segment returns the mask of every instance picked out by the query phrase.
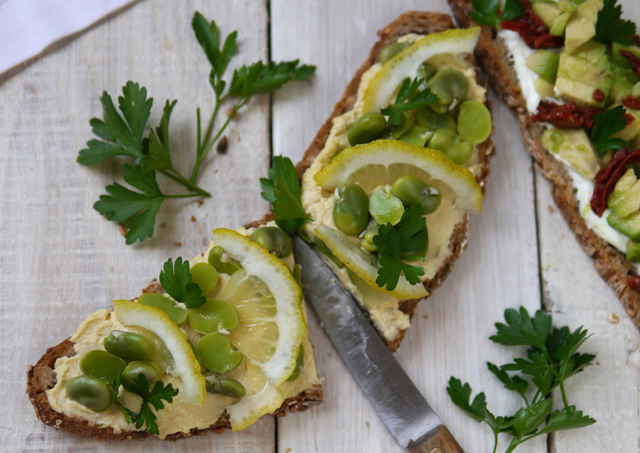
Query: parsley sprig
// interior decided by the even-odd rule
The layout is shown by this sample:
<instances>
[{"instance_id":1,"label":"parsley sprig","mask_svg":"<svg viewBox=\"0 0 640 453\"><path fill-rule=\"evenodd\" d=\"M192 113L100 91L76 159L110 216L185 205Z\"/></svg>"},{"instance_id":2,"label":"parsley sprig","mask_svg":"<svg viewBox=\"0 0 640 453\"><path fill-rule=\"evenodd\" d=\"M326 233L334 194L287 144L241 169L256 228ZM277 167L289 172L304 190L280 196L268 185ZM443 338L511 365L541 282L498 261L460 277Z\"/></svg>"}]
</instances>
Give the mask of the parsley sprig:
<instances>
[{"instance_id":1,"label":"parsley sprig","mask_svg":"<svg viewBox=\"0 0 640 453\"><path fill-rule=\"evenodd\" d=\"M621 106L616 106L615 108L596 114L594 118L594 125L590 131L590 138L598 153L602 155L611 150L617 150L627 145L626 141L620 138L611 138L612 135L624 129L626 125L626 110Z\"/></svg>"},{"instance_id":2,"label":"parsley sprig","mask_svg":"<svg viewBox=\"0 0 640 453\"><path fill-rule=\"evenodd\" d=\"M268 171L269 178L260 178L260 181L262 190L261 194L264 199L272 203L272 207L277 225L290 235L299 231L309 218L301 203L299 179L294 165L288 157L278 156L274 156L272 167Z\"/></svg>"},{"instance_id":3,"label":"parsley sprig","mask_svg":"<svg viewBox=\"0 0 640 453\"><path fill-rule=\"evenodd\" d=\"M419 277L425 273L422 267L409 264L407 261L413 261L424 257L428 246L428 234L423 209L419 204L414 204L411 208L405 210L399 223L393 227L390 223L380 226L377 234L373 239L379 255L379 266L376 283L380 287L386 287L390 291L395 290L401 274L413 285L419 283Z\"/></svg>"},{"instance_id":4,"label":"parsley sprig","mask_svg":"<svg viewBox=\"0 0 640 453\"><path fill-rule=\"evenodd\" d=\"M599 11L596 24L596 31L595 40L605 44L610 44L615 42L624 45L634 45L632 37L636 32L636 24L629 20L625 20L621 19L622 11L621 5L616 5L617 0L604 0L603 8Z\"/></svg>"},{"instance_id":5,"label":"parsley sprig","mask_svg":"<svg viewBox=\"0 0 640 453\"><path fill-rule=\"evenodd\" d=\"M192 281L192 277L190 271L189 261L178 257L174 263L170 257L164 264L163 269L159 276L159 280L163 288L172 298L178 302L183 302L189 308L196 308L201 306L207 301L199 286Z\"/></svg>"},{"instance_id":6,"label":"parsley sprig","mask_svg":"<svg viewBox=\"0 0 640 453\"><path fill-rule=\"evenodd\" d=\"M188 178L175 167L173 160L174 153L170 145L169 126L171 115L177 101L166 101L160 123L155 129L147 127L153 104L153 98L148 97L146 88L131 81L126 83L118 100L117 109L111 96L105 91L100 99L103 110L103 119L94 118L90 120L93 133L99 138L88 141L87 148L80 151L77 159L79 163L90 166L115 157L133 158L133 164L124 163L124 181L138 191L130 189L118 183L107 186L108 195L102 195L94 207L99 213L124 226L127 231L125 237L127 245L153 236L156 217L162 203L170 198L211 197L210 193L200 187L196 183L202 163L236 114L253 96L272 93L290 81L307 79L315 72L315 66L299 65L298 60L266 64L260 61L235 69L230 80L225 80L224 75L236 50L237 31L232 32L223 40L215 21L209 21L197 11L191 23L196 37L211 65L209 79L215 98L215 104L207 125L203 132L200 108L196 109L197 137L195 162ZM165 194L157 184L157 174L161 174L183 186L188 192L183 194ZM221 107L230 102L231 107L223 124L216 130L216 120Z\"/></svg>"},{"instance_id":7,"label":"parsley sprig","mask_svg":"<svg viewBox=\"0 0 640 453\"><path fill-rule=\"evenodd\" d=\"M412 110L428 106L437 102L438 98L428 87L421 90L420 89L424 82L423 78L416 78L412 80L409 78L405 78L402 83L395 100L391 105L380 110L382 114L388 116L388 122L393 125L399 125L402 121L402 112Z\"/></svg>"},{"instance_id":8,"label":"parsley sprig","mask_svg":"<svg viewBox=\"0 0 640 453\"><path fill-rule=\"evenodd\" d=\"M523 306L519 310L507 309L504 314L506 323L496 323L497 333L489 338L494 342L508 346L529 346L526 358L515 358L513 362L500 366L487 362L488 369L503 383L505 388L519 394L525 404L512 415L497 417L487 409L486 395L482 392L471 399L472 389L468 383L462 383L458 378L450 377L447 391L455 405L477 421L486 423L494 433L494 453L498 445L498 433L508 433L514 437L505 452L512 452L516 447L529 440L540 435L556 431L583 427L593 424L595 420L568 403L564 382L570 377L584 370L587 366L591 365L596 355L576 352L589 337L587 330L580 327L573 331L566 326L560 328L552 327L552 316L537 310L533 318ZM552 412L551 392L558 386L561 392L563 407ZM511 372L519 372L522 374L508 374Z\"/></svg>"},{"instance_id":9,"label":"parsley sprig","mask_svg":"<svg viewBox=\"0 0 640 453\"><path fill-rule=\"evenodd\" d=\"M164 385L161 381L157 381L151 390L149 390L149 384L144 374L139 374L134 382L136 388L134 393L140 396L143 400L140 409L137 413L127 408L121 398L116 398L116 404L121 410L128 424L133 422L138 430L144 426L148 432L159 435L159 431L156 414L151 408L152 405L156 412L164 408L164 401L171 403L174 397L178 394L178 390L173 388L171 384Z\"/></svg>"},{"instance_id":10,"label":"parsley sprig","mask_svg":"<svg viewBox=\"0 0 640 453\"><path fill-rule=\"evenodd\" d=\"M469 15L473 20L479 24L491 26L497 28L503 20L512 20L520 17L525 13L520 0L506 0L503 11L499 14L499 0L473 0L472 5L475 11L469 12Z\"/></svg>"}]
</instances>

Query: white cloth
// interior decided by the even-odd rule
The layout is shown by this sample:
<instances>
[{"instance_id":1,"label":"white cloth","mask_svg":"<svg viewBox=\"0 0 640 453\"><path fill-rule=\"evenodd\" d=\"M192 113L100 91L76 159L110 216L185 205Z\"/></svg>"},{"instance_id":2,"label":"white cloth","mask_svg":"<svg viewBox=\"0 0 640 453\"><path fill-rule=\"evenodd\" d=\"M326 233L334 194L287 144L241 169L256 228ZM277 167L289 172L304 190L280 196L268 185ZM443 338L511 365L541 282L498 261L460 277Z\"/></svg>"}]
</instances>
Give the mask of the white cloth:
<instances>
[{"instance_id":1,"label":"white cloth","mask_svg":"<svg viewBox=\"0 0 640 453\"><path fill-rule=\"evenodd\" d=\"M84 29L105 16L131 2L133 0L0 0L0 74L37 55L53 43L65 37Z\"/></svg>"}]
</instances>

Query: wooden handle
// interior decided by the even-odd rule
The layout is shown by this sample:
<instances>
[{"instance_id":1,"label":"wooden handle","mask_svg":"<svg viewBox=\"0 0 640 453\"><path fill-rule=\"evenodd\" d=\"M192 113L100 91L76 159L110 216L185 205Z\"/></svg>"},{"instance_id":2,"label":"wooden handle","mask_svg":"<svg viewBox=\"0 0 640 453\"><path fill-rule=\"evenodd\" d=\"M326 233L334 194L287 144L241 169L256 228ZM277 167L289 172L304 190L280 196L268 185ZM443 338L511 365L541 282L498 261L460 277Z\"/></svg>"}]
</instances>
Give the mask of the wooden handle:
<instances>
[{"instance_id":1,"label":"wooden handle","mask_svg":"<svg viewBox=\"0 0 640 453\"><path fill-rule=\"evenodd\" d=\"M440 425L427 434L417 442L411 442L408 447L410 451L418 453L464 453L464 450L460 446L455 439L444 425Z\"/></svg>"}]
</instances>

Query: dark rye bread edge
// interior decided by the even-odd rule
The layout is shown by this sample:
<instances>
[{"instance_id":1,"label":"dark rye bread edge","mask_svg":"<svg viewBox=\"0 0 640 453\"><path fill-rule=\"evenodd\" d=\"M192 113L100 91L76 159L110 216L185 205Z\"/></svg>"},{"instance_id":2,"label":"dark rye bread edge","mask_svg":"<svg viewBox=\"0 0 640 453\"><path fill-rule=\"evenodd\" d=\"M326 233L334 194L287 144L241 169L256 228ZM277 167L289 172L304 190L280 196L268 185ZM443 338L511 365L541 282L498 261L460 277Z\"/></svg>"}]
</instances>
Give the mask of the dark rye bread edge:
<instances>
[{"instance_id":1,"label":"dark rye bread edge","mask_svg":"<svg viewBox=\"0 0 640 453\"><path fill-rule=\"evenodd\" d=\"M302 159L296 166L299 178L311 165L323 148L331 130L334 118L345 113L353 108L362 75L374 64L380 61L380 51L387 45L393 42L399 37L410 33L427 34L440 32L455 27L451 18L448 14L411 11L401 15L395 20L378 32L379 38L371 49L368 57L359 68L347 86L342 97L336 104L332 113L322 126L306 151ZM452 252L449 258L441 267L433 278L424 282L425 289L431 294L445 279L451 271L456 260L466 246L470 231L466 214L462 222L455 226L454 232L451 237L449 247ZM494 150L493 143L489 139L478 146L481 169L477 179L483 191L486 180L489 173L489 160ZM386 338L379 332L387 345L392 352L397 350L406 332L405 328L394 338ZM400 310L412 317L415 309L420 299L404 300L400 302ZM273 219L273 215L269 214L262 221ZM486 81L477 78L483 86L487 87ZM470 55L470 61L475 65L475 58ZM486 104L490 108L488 100Z\"/></svg>"},{"instance_id":2,"label":"dark rye bread edge","mask_svg":"<svg viewBox=\"0 0 640 453\"><path fill-rule=\"evenodd\" d=\"M26 392L34 407L37 416L44 424L73 433L91 436L96 440L117 440L142 439L152 435L145 431L123 431L116 433L111 427L101 427L94 425L83 419L68 416L55 411L51 406L46 395L46 390L53 388L56 383L56 375L54 369L56 360L61 357L69 357L75 355L74 343L68 338L59 344L48 349L35 365L29 367L27 374L27 388ZM310 407L321 403L324 395L321 384L314 384L309 388L292 397L287 398L279 409L275 411L273 415L280 416L286 416L287 412L304 411ZM207 428L199 429L194 428L187 432L174 433L167 436L166 440L176 440L206 433L210 431L221 433L230 428L229 415L225 410L217 421ZM155 280L143 290L143 293L159 293L163 292L161 285ZM259 226L261 222L253 222Z\"/></svg>"},{"instance_id":3,"label":"dark rye bread edge","mask_svg":"<svg viewBox=\"0 0 640 453\"><path fill-rule=\"evenodd\" d=\"M544 176L553 183L552 195L563 216L583 249L593 259L596 270L613 290L622 303L626 311L638 329L640 329L640 294L632 290L627 284L627 276L636 274L634 267L626 261L623 254L603 240L590 229L579 212L579 206L571 180L563 165L542 147L541 139L543 128L540 124L532 122L515 71L509 62L507 49L501 39L497 38L492 28L483 25L476 53L490 79L492 86L498 94L507 104L519 121L525 147L535 159ZM472 10L471 0L448 0L458 24L463 27L478 25L469 18L468 12Z\"/></svg>"}]
</instances>

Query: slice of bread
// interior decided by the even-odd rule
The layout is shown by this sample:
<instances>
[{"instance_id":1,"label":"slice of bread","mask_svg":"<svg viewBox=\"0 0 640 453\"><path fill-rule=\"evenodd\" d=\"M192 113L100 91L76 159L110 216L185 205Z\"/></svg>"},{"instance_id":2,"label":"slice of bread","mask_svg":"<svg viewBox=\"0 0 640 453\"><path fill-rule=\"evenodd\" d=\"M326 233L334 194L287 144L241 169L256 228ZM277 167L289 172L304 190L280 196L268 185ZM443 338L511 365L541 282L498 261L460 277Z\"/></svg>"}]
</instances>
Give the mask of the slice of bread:
<instances>
[{"instance_id":1,"label":"slice of bread","mask_svg":"<svg viewBox=\"0 0 640 453\"><path fill-rule=\"evenodd\" d=\"M580 214L574 188L570 177L563 164L543 148L541 141L543 126L532 121L526 106L526 101L522 93L516 72L509 60L507 48L491 27L483 26L476 50L476 55L487 73L493 88L507 104L519 121L524 145L535 159L543 175L553 183L552 195L563 216L585 252L594 260L594 266L603 279L608 283L622 303L636 326L640 329L640 294L631 289L627 282L627 277L637 275L634 267L626 261L624 255L602 239L590 229ZM473 10L470 0L448 0L458 24L462 27L477 25L469 16L468 12Z\"/></svg>"},{"instance_id":2,"label":"slice of bread","mask_svg":"<svg viewBox=\"0 0 640 453\"><path fill-rule=\"evenodd\" d=\"M379 31L379 39L371 49L368 57L359 68L347 86L342 97L336 104L332 113L322 126L301 160L296 167L299 177L310 167L314 160L323 149L328 138L333 124L333 119L347 112L353 108L362 75L373 65L380 61L380 52L386 46L396 41L399 37L412 33L424 35L440 32L454 27L453 21L449 15L439 13L417 12L406 12ZM440 268L434 277L424 282L425 289L430 293L441 284L451 271L456 260L466 245L469 236L468 215L464 215L464 220L456 226L450 240L449 247L452 253L449 258ZM489 171L489 159L493 152L494 148L490 139L480 145L478 150L481 168L477 176L478 183L483 190ZM391 351L397 350L407 330L401 330L394 338L386 338L378 327L379 332ZM417 304L421 300L401 300L399 307L401 311L412 317ZM470 54L470 61L475 64L475 58ZM482 86L486 83L478 79Z\"/></svg>"},{"instance_id":3,"label":"slice of bread","mask_svg":"<svg viewBox=\"0 0 640 453\"><path fill-rule=\"evenodd\" d=\"M37 417L45 424L67 431L92 437L97 440L109 439L116 440L139 439L153 435L144 430L139 430L115 432L112 428L98 426L90 423L86 420L61 414L52 408L47 397L46 391L54 387L57 381L55 370L55 363L57 358L75 356L74 343L68 338L62 342L48 349L35 365L29 367L27 374L27 388L26 392L34 407ZM284 416L289 412L303 411L310 407L322 403L323 395L322 385L318 382L294 396L285 399L282 405L273 415ZM228 414L225 410L216 422L204 429L192 429L188 432L179 432L168 435L164 440L175 440L214 431L219 433L231 427ZM162 286L155 280L143 290L142 293L163 293ZM263 222L254 222L253 227L260 226ZM308 350L306 356L312 356Z\"/></svg>"}]
</instances>

